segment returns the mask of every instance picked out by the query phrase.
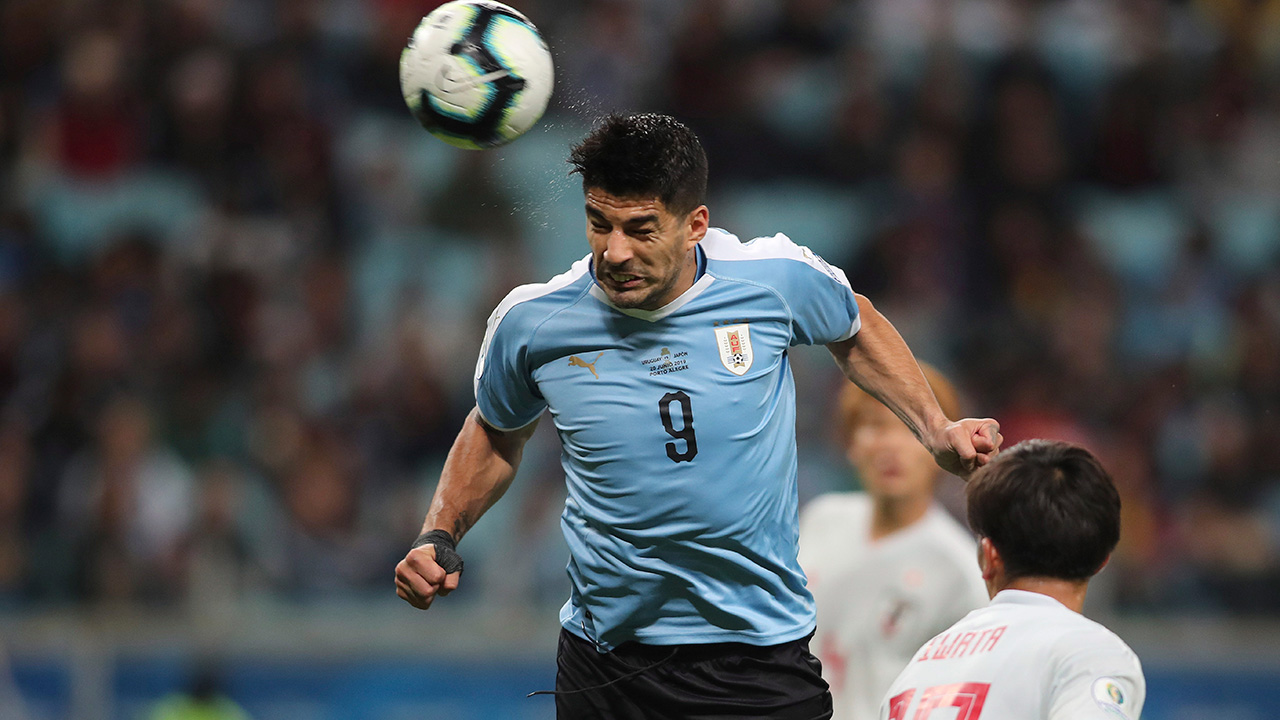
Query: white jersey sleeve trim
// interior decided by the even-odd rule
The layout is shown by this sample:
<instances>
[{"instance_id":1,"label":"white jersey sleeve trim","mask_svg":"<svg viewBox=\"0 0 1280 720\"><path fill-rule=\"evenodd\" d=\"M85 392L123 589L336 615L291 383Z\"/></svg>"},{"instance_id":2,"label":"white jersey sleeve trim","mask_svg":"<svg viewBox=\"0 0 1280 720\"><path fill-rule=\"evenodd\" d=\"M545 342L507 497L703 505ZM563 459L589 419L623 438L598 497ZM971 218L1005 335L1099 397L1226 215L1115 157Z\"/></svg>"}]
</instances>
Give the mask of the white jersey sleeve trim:
<instances>
[{"instance_id":1,"label":"white jersey sleeve trim","mask_svg":"<svg viewBox=\"0 0 1280 720\"><path fill-rule=\"evenodd\" d=\"M859 314L854 320L848 332L843 336L834 341L836 342L842 342L849 339L858 333L861 327L861 314Z\"/></svg>"},{"instance_id":2,"label":"white jersey sleeve trim","mask_svg":"<svg viewBox=\"0 0 1280 720\"><path fill-rule=\"evenodd\" d=\"M589 271L589 263L592 256L588 255L573 263L569 270L554 277L544 283L528 284L516 287L500 302L488 319L485 335L480 350L473 381L473 392L478 393L480 380L483 374L486 360L494 334L501 322L512 309L521 303L536 299L566 287L576 281ZM493 427L502 430L499 426L488 423Z\"/></svg>"},{"instance_id":3,"label":"white jersey sleeve trim","mask_svg":"<svg viewBox=\"0 0 1280 720\"><path fill-rule=\"evenodd\" d=\"M778 233L772 236L758 237L744 243L735 236L719 228L710 228L700 244L709 259L720 261L740 261L782 259L797 261L805 264L830 278L850 292L854 292L843 270L830 264L806 246L798 245L784 234ZM862 329L860 313L854 320L847 332L833 342L840 342L850 339Z\"/></svg>"},{"instance_id":4,"label":"white jersey sleeve trim","mask_svg":"<svg viewBox=\"0 0 1280 720\"><path fill-rule=\"evenodd\" d=\"M490 427L500 432L506 433L519 431L532 425L541 418L543 413L540 413L533 419L521 426L508 428L500 425L489 420L477 404L476 409L477 414L484 423Z\"/></svg>"},{"instance_id":5,"label":"white jersey sleeve trim","mask_svg":"<svg viewBox=\"0 0 1280 720\"><path fill-rule=\"evenodd\" d=\"M772 236L758 237L743 244L738 237L719 228L710 228L700 244L710 259L725 261L738 261L772 259L788 259L802 262L830 277L852 291L850 284L844 271L828 263L806 246L798 245L782 232Z\"/></svg>"}]
</instances>

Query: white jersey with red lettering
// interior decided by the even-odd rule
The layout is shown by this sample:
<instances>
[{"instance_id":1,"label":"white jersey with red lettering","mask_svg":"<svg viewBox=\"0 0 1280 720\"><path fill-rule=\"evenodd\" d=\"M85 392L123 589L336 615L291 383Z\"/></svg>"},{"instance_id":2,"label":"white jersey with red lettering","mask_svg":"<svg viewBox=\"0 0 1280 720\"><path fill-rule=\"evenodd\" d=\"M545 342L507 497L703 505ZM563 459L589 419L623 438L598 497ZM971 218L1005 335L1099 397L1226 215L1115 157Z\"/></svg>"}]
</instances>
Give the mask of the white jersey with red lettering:
<instances>
[{"instance_id":1,"label":"white jersey with red lettering","mask_svg":"<svg viewBox=\"0 0 1280 720\"><path fill-rule=\"evenodd\" d=\"M1137 656L1122 640L1105 627L1068 608L1056 600L1040 593L1008 589L1000 592L987 607L976 610L924 645L892 684L880 708L880 720L1050 720L1138 720L1146 695L1145 679Z\"/></svg>"},{"instance_id":2,"label":"white jersey with red lettering","mask_svg":"<svg viewBox=\"0 0 1280 720\"><path fill-rule=\"evenodd\" d=\"M801 516L799 561L806 573L817 610L817 630L810 648L823 664L823 675L831 687L835 720L874 720L885 690L922 644L974 609L989 601L976 558L976 545L966 530L940 507L934 506L917 522L876 541L871 540L872 502L865 493L834 493L818 497L806 506Z\"/></svg>"}]
</instances>

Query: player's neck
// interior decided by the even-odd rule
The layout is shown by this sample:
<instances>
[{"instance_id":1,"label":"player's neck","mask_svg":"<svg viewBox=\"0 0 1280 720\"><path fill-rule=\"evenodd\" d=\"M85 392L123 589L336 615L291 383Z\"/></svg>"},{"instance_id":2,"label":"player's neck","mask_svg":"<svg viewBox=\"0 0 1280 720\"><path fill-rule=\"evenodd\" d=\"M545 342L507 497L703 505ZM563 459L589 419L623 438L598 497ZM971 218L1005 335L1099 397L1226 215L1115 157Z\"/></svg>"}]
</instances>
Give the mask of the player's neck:
<instances>
[{"instance_id":1,"label":"player's neck","mask_svg":"<svg viewBox=\"0 0 1280 720\"><path fill-rule=\"evenodd\" d=\"M698 259L695 247L688 252L678 280L667 302L673 301L689 290L696 282L698 278Z\"/></svg>"},{"instance_id":2,"label":"player's neck","mask_svg":"<svg viewBox=\"0 0 1280 720\"><path fill-rule=\"evenodd\" d=\"M911 526L920 521L927 513L932 503L932 496L914 497L902 498L873 497L872 505L871 540L878 540Z\"/></svg>"},{"instance_id":3,"label":"player's neck","mask_svg":"<svg viewBox=\"0 0 1280 720\"><path fill-rule=\"evenodd\" d=\"M699 262L696 247L689 251L674 284L660 296L650 303L651 307L646 306L641 309L656 310L664 307L674 301L690 289L697 282L699 275Z\"/></svg>"},{"instance_id":4,"label":"player's neck","mask_svg":"<svg viewBox=\"0 0 1280 720\"><path fill-rule=\"evenodd\" d=\"M1055 578L1039 577L1020 577L1006 584L1002 589L1012 589L1043 594L1057 600L1070 609L1078 613L1082 613L1088 585L1088 581L1074 581Z\"/></svg>"}]
</instances>

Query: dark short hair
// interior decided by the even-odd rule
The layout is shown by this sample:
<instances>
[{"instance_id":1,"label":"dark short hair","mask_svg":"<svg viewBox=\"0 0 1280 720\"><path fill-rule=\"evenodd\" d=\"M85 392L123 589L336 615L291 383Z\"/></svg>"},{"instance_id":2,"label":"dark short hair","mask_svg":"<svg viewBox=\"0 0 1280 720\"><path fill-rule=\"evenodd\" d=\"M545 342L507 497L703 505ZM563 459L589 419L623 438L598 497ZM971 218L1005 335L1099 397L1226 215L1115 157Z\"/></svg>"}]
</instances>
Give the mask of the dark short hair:
<instances>
[{"instance_id":1,"label":"dark short hair","mask_svg":"<svg viewBox=\"0 0 1280 720\"><path fill-rule=\"evenodd\" d=\"M993 544L1002 557L1008 577L1045 577L1070 580L1087 580L1099 571L1119 541L1121 500L1109 474L1094 455L1080 446L1061 441L1027 440L1003 451L971 477L966 490L970 528Z\"/></svg>"},{"instance_id":2,"label":"dark short hair","mask_svg":"<svg viewBox=\"0 0 1280 720\"><path fill-rule=\"evenodd\" d=\"M603 118L590 134L571 150L569 161L573 168L572 172L582 176L584 190L598 188L612 195L629 198L658 198L674 215L687 213L705 203L708 171L706 154L696 135L684 124L667 115L646 113L626 115L611 114Z\"/></svg>"}]
</instances>

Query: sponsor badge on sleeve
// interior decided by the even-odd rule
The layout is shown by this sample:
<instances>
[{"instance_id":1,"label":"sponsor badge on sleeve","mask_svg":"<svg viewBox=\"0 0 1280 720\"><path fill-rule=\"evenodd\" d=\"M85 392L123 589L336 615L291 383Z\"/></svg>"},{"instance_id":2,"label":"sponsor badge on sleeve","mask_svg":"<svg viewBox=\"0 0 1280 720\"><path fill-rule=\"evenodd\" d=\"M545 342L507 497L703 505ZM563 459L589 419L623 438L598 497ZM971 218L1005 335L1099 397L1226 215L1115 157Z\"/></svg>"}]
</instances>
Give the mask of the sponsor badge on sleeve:
<instances>
[{"instance_id":1,"label":"sponsor badge on sleeve","mask_svg":"<svg viewBox=\"0 0 1280 720\"><path fill-rule=\"evenodd\" d=\"M1092 695L1095 701L1103 710L1116 717L1128 720L1129 716L1127 712L1128 707L1127 703L1129 699L1126 695L1121 685L1116 679L1108 677L1101 677L1094 681L1092 688Z\"/></svg>"}]
</instances>

